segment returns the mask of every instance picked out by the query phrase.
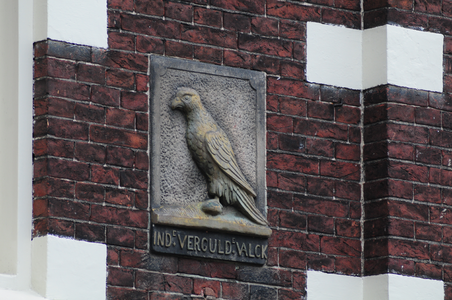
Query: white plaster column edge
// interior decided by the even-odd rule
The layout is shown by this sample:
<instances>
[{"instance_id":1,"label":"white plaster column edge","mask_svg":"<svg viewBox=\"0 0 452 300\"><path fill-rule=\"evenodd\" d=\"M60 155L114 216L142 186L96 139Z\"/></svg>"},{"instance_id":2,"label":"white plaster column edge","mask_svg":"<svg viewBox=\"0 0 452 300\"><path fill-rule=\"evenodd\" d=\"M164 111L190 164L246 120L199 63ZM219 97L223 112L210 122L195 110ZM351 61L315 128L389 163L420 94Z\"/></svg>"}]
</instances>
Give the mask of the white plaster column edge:
<instances>
[{"instance_id":1,"label":"white plaster column edge","mask_svg":"<svg viewBox=\"0 0 452 300\"><path fill-rule=\"evenodd\" d=\"M311 82L336 86L359 90L371 88L379 85L388 84L411 88L438 92L442 92L443 86L443 50L444 36L436 33L421 31L390 25L386 25L364 30L358 30L332 25L322 24L314 22L307 22L307 80Z\"/></svg>"},{"instance_id":2,"label":"white plaster column edge","mask_svg":"<svg viewBox=\"0 0 452 300\"><path fill-rule=\"evenodd\" d=\"M102 0L34 0L34 42L50 39L76 44L105 48L108 48L108 42L107 25L108 21L107 16L107 0Z\"/></svg>"},{"instance_id":3,"label":"white plaster column edge","mask_svg":"<svg viewBox=\"0 0 452 300\"><path fill-rule=\"evenodd\" d=\"M391 274L385 274L363 277L359 277L325 273L317 271L307 271L307 300L391 300L444 300L444 285L443 281Z\"/></svg>"}]
</instances>

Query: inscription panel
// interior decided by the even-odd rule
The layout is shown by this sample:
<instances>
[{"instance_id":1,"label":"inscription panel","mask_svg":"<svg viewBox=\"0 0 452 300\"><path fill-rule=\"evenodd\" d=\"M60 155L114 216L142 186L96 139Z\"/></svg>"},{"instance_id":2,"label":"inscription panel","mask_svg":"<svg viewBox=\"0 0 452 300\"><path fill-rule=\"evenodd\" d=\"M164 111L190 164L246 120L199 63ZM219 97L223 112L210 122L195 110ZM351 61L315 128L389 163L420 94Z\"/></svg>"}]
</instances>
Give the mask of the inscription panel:
<instances>
[{"instance_id":1,"label":"inscription panel","mask_svg":"<svg viewBox=\"0 0 452 300\"><path fill-rule=\"evenodd\" d=\"M193 230L166 226L152 225L151 247L154 251L162 253L183 255L195 257L211 258L223 260L236 261L258 264L265 264L268 253L268 242L266 238L262 238L207 231Z\"/></svg>"}]
</instances>

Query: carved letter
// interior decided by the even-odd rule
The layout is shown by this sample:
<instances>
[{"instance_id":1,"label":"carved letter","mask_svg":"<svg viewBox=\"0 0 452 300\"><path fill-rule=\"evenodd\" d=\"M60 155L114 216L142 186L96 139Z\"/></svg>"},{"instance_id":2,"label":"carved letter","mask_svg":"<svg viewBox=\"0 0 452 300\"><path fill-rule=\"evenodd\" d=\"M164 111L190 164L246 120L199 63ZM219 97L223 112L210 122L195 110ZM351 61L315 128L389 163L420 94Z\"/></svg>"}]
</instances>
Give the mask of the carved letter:
<instances>
[{"instance_id":1,"label":"carved letter","mask_svg":"<svg viewBox=\"0 0 452 300\"><path fill-rule=\"evenodd\" d=\"M171 239L172 241L171 235L170 233L166 233L165 236L165 247L167 247L167 248L171 246Z\"/></svg>"},{"instance_id":2,"label":"carved letter","mask_svg":"<svg viewBox=\"0 0 452 300\"><path fill-rule=\"evenodd\" d=\"M260 258L261 256L262 255L258 254L258 249L262 247L258 244L259 245L256 245L255 249L255 253L257 258Z\"/></svg>"},{"instance_id":3,"label":"carved letter","mask_svg":"<svg viewBox=\"0 0 452 300\"><path fill-rule=\"evenodd\" d=\"M241 256L243 251L245 254L245 256L248 256L247 252L246 245L245 243L242 243L242 247L241 245L239 249L239 244L237 241L237 248L240 256Z\"/></svg>"},{"instance_id":4,"label":"carved letter","mask_svg":"<svg viewBox=\"0 0 452 300\"><path fill-rule=\"evenodd\" d=\"M252 250L251 243L249 243L249 257L256 257L252 254Z\"/></svg>"},{"instance_id":5,"label":"carved letter","mask_svg":"<svg viewBox=\"0 0 452 300\"><path fill-rule=\"evenodd\" d=\"M179 233L178 236L178 237L181 249L184 249L184 245L187 238L187 237L185 234L183 241L181 240L180 235Z\"/></svg>"},{"instance_id":6,"label":"carved letter","mask_svg":"<svg viewBox=\"0 0 452 300\"><path fill-rule=\"evenodd\" d=\"M164 234L165 233L161 232L156 233L158 234L157 241L157 245L162 246L164 246Z\"/></svg>"},{"instance_id":7,"label":"carved letter","mask_svg":"<svg viewBox=\"0 0 452 300\"><path fill-rule=\"evenodd\" d=\"M202 238L201 245L203 253L204 252L206 252L208 248L207 242L208 242L207 238L203 237L205 238Z\"/></svg>"},{"instance_id":8,"label":"carved letter","mask_svg":"<svg viewBox=\"0 0 452 300\"><path fill-rule=\"evenodd\" d=\"M218 253L220 254L224 254L224 252L225 251L221 250L221 241L219 238L218 243Z\"/></svg>"},{"instance_id":9,"label":"carved letter","mask_svg":"<svg viewBox=\"0 0 452 300\"><path fill-rule=\"evenodd\" d=\"M263 259L267 259L267 255L265 251L267 250L268 245L262 245L262 257Z\"/></svg>"},{"instance_id":10,"label":"carved letter","mask_svg":"<svg viewBox=\"0 0 452 300\"><path fill-rule=\"evenodd\" d=\"M200 238L197 236L195 236L194 247L195 251L201 251L200 246Z\"/></svg>"},{"instance_id":11,"label":"carved letter","mask_svg":"<svg viewBox=\"0 0 452 300\"><path fill-rule=\"evenodd\" d=\"M189 250L194 250L193 247L193 236L189 235L188 237L187 248Z\"/></svg>"},{"instance_id":12,"label":"carved letter","mask_svg":"<svg viewBox=\"0 0 452 300\"><path fill-rule=\"evenodd\" d=\"M231 255L232 249L232 245L230 241L228 240L226 240L225 243L225 254L229 255L230 253Z\"/></svg>"},{"instance_id":13,"label":"carved letter","mask_svg":"<svg viewBox=\"0 0 452 300\"><path fill-rule=\"evenodd\" d=\"M217 247L216 243L217 241L215 238L214 247L212 251L212 246L211 239L209 239L209 249L211 253L215 253L216 251L216 245Z\"/></svg>"}]
</instances>

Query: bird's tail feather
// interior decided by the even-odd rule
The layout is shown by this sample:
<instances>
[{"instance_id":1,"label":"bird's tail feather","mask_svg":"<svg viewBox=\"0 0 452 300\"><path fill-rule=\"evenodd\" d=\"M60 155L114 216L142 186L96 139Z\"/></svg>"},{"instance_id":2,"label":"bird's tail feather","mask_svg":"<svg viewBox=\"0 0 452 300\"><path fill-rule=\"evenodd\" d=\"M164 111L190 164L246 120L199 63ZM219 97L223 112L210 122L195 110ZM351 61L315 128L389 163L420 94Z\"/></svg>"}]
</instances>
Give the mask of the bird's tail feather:
<instances>
[{"instance_id":1,"label":"bird's tail feather","mask_svg":"<svg viewBox=\"0 0 452 300\"><path fill-rule=\"evenodd\" d=\"M238 202L240 203L239 207L240 207L242 212L254 222L260 225L266 226L270 225L266 219L262 214L257 208L254 201L254 198L247 193L242 189L239 187L234 187L234 193L236 194Z\"/></svg>"}]
</instances>

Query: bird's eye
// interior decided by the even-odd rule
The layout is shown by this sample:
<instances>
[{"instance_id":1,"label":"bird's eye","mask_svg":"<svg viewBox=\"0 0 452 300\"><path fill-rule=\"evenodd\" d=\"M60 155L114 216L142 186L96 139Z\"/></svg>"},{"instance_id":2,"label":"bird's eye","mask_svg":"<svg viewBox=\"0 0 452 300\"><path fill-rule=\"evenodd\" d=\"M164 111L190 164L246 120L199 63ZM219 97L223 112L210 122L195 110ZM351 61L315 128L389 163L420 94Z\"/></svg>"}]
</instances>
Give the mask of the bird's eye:
<instances>
[{"instance_id":1,"label":"bird's eye","mask_svg":"<svg viewBox=\"0 0 452 300\"><path fill-rule=\"evenodd\" d=\"M187 94L184 98L185 100L189 100L190 98Z\"/></svg>"}]
</instances>

